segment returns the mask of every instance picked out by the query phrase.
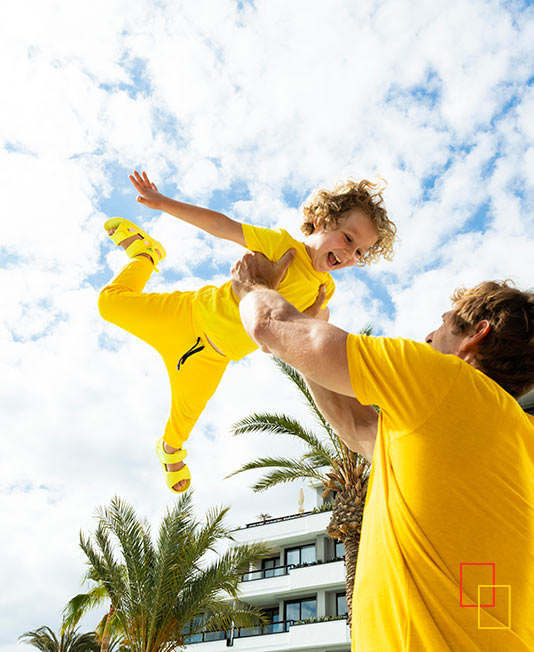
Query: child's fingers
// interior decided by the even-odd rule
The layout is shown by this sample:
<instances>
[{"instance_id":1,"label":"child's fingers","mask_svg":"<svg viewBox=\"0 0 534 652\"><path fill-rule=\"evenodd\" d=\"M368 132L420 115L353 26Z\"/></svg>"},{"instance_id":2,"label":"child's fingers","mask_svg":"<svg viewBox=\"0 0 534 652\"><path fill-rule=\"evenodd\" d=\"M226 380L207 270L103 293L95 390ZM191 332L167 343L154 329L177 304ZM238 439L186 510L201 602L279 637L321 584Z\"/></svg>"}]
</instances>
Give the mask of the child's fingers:
<instances>
[{"instance_id":1,"label":"child's fingers","mask_svg":"<svg viewBox=\"0 0 534 652\"><path fill-rule=\"evenodd\" d=\"M139 182L136 178L131 175L129 177L134 187L137 191L139 193L143 193L146 189L144 185L140 183Z\"/></svg>"},{"instance_id":2,"label":"child's fingers","mask_svg":"<svg viewBox=\"0 0 534 652\"><path fill-rule=\"evenodd\" d=\"M326 289L324 284L320 286L317 297L311 306L308 307L304 312L307 316L315 318L323 318L324 320L325 315L320 313L325 313L321 309L322 306L326 297Z\"/></svg>"},{"instance_id":3,"label":"child's fingers","mask_svg":"<svg viewBox=\"0 0 534 652\"><path fill-rule=\"evenodd\" d=\"M280 269L287 269L290 265L293 260L296 253L296 249L289 249L281 256L279 260L273 264Z\"/></svg>"}]
</instances>

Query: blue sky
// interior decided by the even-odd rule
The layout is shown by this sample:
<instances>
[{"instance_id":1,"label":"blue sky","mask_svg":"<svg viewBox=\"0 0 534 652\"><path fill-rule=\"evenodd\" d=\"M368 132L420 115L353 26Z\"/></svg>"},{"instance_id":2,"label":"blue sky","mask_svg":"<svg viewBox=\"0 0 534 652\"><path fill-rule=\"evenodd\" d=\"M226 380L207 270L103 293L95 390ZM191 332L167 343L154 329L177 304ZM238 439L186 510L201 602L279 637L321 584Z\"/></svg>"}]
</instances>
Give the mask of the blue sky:
<instances>
[{"instance_id":1,"label":"blue sky","mask_svg":"<svg viewBox=\"0 0 534 652\"><path fill-rule=\"evenodd\" d=\"M168 415L168 383L157 353L100 319L95 305L99 288L124 264L124 254L107 240L102 224L111 215L123 215L142 224L164 243L168 253L160 274L151 278L149 290L168 291L222 283L242 249L138 204L127 176L135 168L146 170L162 191L178 199L213 208L244 222L283 228L300 238L301 205L313 190L346 178L386 179L385 203L400 232L395 261L339 273L331 306L332 322L352 332L372 322L376 333L420 339L435 326L454 288L488 279L511 278L521 287L531 287L534 244L534 101L533 55L534 9L531 2L452 1L446 4L407 0L361 3L348 1L203 0L196 3L136 0L96 0L92 3L31 0L23 5L11 4L0 29L2 78L9 93L2 103L2 227L0 271L3 301L1 336L3 448L1 498L6 532L0 564L5 585L15 587L0 605L0 652L15 652L17 635L44 624L56 627L65 602L78 591L85 564L77 542L79 530L93 528L92 511L117 493L155 523L173 499L164 486L152 449ZM255 520L262 511L276 516L296 510L299 484L256 496L247 489L252 477L223 478L242 463L269 450L269 438L233 440L228 433L233 422L256 410L285 411L306 420L306 413L267 356L257 353L231 367L187 444L199 515L215 503L232 504L230 520L236 525ZM313 493L305 486L306 508L313 507Z\"/></svg>"}]
</instances>

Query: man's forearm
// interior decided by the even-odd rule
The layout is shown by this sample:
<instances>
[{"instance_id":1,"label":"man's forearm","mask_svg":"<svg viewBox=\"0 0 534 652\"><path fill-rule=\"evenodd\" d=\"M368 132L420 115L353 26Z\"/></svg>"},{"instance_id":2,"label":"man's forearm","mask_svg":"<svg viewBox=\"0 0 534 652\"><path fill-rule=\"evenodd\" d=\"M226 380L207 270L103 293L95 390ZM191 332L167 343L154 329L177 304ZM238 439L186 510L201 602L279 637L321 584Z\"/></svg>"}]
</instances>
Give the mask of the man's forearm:
<instances>
[{"instance_id":1,"label":"man's forearm","mask_svg":"<svg viewBox=\"0 0 534 652\"><path fill-rule=\"evenodd\" d=\"M351 450L359 453L368 459L372 459L378 424L378 415L373 407L363 405L355 398L338 394L326 388L306 377L305 380L320 411L336 433L347 446Z\"/></svg>"}]
</instances>

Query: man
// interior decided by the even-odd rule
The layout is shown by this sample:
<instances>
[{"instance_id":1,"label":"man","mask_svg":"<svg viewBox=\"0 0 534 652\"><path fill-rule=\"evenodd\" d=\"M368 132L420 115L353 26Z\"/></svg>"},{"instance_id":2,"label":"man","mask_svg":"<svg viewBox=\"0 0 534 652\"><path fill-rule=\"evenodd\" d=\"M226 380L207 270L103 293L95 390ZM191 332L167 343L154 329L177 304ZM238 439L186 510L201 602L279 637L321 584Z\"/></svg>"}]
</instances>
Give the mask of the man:
<instances>
[{"instance_id":1,"label":"man","mask_svg":"<svg viewBox=\"0 0 534 652\"><path fill-rule=\"evenodd\" d=\"M274 290L291 262L292 252L288 252L274 265L259 254L246 254L232 270L233 289L240 300L241 317L246 330L264 351L274 354L298 369L306 377L321 411L350 448L373 460L363 523L353 602L353 650L357 652L526 652L534 650L534 418L525 413L515 400L534 386L534 294L517 290L504 283L486 283L454 295L452 310L443 315L442 325L427 336L425 345L408 340L352 335L324 321L299 312ZM320 318L321 296L313 307ZM379 417L372 404L380 406Z\"/></svg>"}]
</instances>

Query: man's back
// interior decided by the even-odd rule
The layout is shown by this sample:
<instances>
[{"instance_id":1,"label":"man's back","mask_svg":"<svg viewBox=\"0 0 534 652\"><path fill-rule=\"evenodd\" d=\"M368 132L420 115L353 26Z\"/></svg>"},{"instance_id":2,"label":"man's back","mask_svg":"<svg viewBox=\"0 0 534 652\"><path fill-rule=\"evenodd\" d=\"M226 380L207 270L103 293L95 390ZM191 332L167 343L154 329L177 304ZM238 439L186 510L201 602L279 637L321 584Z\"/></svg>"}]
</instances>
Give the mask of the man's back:
<instances>
[{"instance_id":1,"label":"man's back","mask_svg":"<svg viewBox=\"0 0 534 652\"><path fill-rule=\"evenodd\" d=\"M353 601L353 636L355 651L443 651L526 652L534 647L534 418L524 413L513 398L489 378L455 356L444 355L425 345L403 340L350 336L348 342L349 371L356 396L363 404L377 403L382 409L364 520Z\"/></svg>"}]
</instances>

